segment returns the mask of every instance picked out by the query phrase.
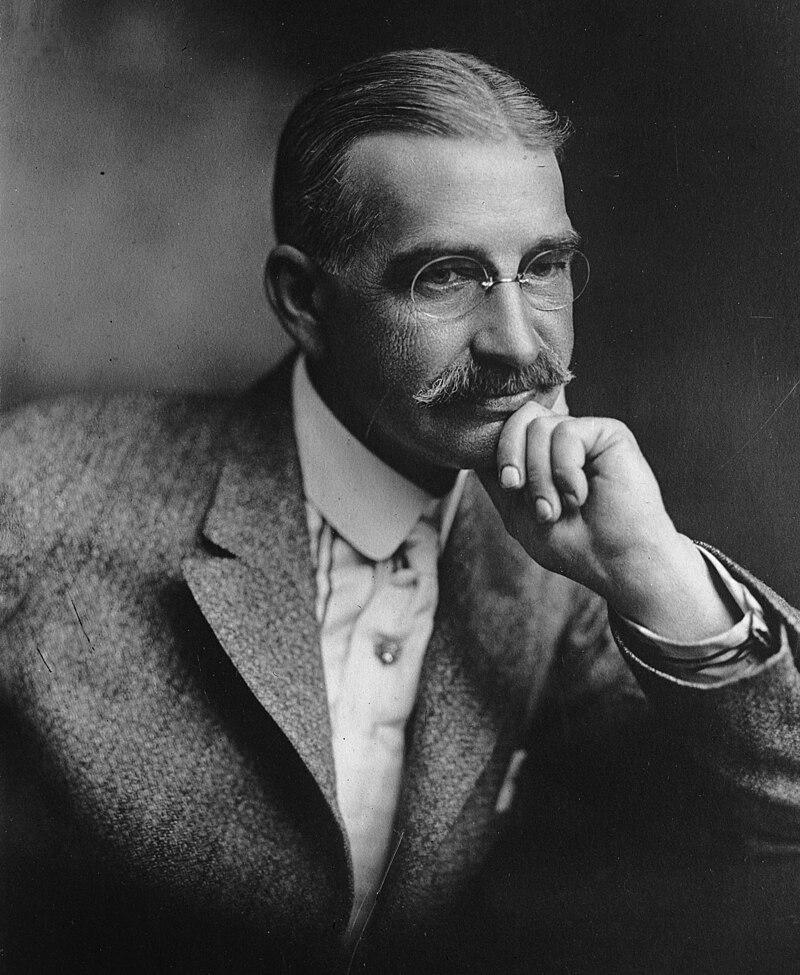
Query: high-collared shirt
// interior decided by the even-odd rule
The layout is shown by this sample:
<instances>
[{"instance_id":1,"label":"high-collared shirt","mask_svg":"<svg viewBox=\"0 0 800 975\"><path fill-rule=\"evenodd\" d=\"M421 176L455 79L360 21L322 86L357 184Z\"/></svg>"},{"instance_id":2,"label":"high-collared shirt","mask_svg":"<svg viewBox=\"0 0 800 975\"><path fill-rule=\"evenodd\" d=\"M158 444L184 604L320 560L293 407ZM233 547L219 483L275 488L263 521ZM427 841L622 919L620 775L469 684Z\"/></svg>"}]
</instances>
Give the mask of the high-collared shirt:
<instances>
[{"instance_id":1,"label":"high-collared shirt","mask_svg":"<svg viewBox=\"0 0 800 975\"><path fill-rule=\"evenodd\" d=\"M435 499L379 459L344 427L324 403L310 382L303 357L297 358L293 378L294 424L305 494L312 559L316 568L317 614L330 717L338 801L348 835L353 864L356 895L350 930L354 938L366 921L396 843L393 831L404 761L404 730L416 697L423 658L432 627L438 597L436 561L445 544L462 493L466 470L461 472L452 491L443 499ZM741 609L742 617L729 631L696 645L672 642L630 621L624 621L632 650L654 668L689 681L708 684L749 672L758 663L759 653L742 645L766 646L770 640L759 603L746 587L735 581L714 556L701 549L710 567Z\"/></svg>"},{"instance_id":2,"label":"high-collared shirt","mask_svg":"<svg viewBox=\"0 0 800 975\"><path fill-rule=\"evenodd\" d=\"M312 558L316 568L317 614L330 719L339 808L346 828L353 862L355 897L349 937L354 938L365 924L396 842L393 828L402 780L406 725L414 705L425 651L431 634L438 595L437 559L446 541L463 488L466 471L459 475L451 492L443 500L431 496L378 459L337 420L312 387L302 359L297 360L293 381L295 429L302 471Z\"/></svg>"}]
</instances>

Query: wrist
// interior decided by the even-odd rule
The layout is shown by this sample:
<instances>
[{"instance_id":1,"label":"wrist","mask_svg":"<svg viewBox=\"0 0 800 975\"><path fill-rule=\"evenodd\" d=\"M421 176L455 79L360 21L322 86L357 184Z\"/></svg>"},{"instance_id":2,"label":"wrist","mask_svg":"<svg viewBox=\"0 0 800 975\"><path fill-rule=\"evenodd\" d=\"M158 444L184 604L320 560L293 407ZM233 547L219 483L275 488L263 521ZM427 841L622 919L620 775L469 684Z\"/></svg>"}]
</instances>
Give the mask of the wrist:
<instances>
[{"instance_id":1,"label":"wrist","mask_svg":"<svg viewBox=\"0 0 800 975\"><path fill-rule=\"evenodd\" d=\"M737 617L728 600L723 600L706 562L692 540L674 531L672 536L631 551L615 567L608 579L607 601L618 614L666 638L700 641L721 634L735 624Z\"/></svg>"}]
</instances>

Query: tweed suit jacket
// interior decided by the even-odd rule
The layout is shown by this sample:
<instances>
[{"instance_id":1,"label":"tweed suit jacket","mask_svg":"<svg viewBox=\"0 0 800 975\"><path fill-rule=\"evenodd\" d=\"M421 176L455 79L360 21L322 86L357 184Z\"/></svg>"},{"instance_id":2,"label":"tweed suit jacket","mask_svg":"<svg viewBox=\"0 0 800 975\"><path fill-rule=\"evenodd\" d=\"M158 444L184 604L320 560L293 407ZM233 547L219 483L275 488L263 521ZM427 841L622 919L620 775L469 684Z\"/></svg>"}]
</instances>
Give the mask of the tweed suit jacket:
<instances>
[{"instance_id":1,"label":"tweed suit jacket","mask_svg":"<svg viewBox=\"0 0 800 975\"><path fill-rule=\"evenodd\" d=\"M341 942L354 895L349 849L338 808L300 472L293 433L287 365L239 399L128 397L94 401L71 398L25 408L6 419L0 439L0 685L4 741L4 956L9 970L31 970L70 959L84 970L335 970L349 962ZM407 736L407 760L390 867L373 917L350 965L353 970L404 971L403 952L431 934L491 851L503 822L495 804L512 752L557 711L594 730L636 722L645 711L643 695L611 638L602 604L591 593L536 566L507 536L477 480L468 485L442 561L440 603ZM731 820L788 844L797 838L799 689L794 656L798 617L778 598L752 579L773 620L785 622L791 639L753 678L707 694L663 678L630 658L640 680L699 768L730 798Z\"/></svg>"}]
</instances>

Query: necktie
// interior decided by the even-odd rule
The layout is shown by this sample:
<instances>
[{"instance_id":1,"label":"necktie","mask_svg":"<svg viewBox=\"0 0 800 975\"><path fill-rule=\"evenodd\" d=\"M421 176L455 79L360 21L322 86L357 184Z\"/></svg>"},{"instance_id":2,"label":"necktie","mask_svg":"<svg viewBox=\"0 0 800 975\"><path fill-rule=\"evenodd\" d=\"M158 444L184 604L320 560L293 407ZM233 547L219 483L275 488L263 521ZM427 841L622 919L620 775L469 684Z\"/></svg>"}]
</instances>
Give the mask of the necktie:
<instances>
[{"instance_id":1,"label":"necktie","mask_svg":"<svg viewBox=\"0 0 800 975\"><path fill-rule=\"evenodd\" d=\"M434 501L404 542L389 559L375 563L361 556L343 539L331 531L327 594L320 611L329 649L325 664L339 805L351 845L356 892L350 935L354 938L368 917L381 881L392 842L392 829L402 778L405 727L414 704L423 658L432 630L438 594L437 571L438 546L437 507Z\"/></svg>"}]
</instances>

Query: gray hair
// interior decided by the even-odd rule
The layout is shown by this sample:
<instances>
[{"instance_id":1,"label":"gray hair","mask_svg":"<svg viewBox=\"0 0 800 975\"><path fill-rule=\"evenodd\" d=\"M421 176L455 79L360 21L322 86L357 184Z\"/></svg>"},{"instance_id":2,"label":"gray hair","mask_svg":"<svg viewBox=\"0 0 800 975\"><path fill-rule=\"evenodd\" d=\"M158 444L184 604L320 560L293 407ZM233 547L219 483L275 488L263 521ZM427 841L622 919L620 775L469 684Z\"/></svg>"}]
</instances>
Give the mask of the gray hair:
<instances>
[{"instance_id":1,"label":"gray hair","mask_svg":"<svg viewBox=\"0 0 800 975\"><path fill-rule=\"evenodd\" d=\"M415 49L386 53L353 64L315 86L298 103L286 123L278 146L273 191L274 222L277 241L298 247L331 271L339 270L374 229L379 215L349 190L347 175L348 152L359 138L379 133L394 132L451 137L471 137L497 141L514 138L527 148L559 150L570 135L570 124L548 109L518 80L471 55L436 49Z\"/></svg>"}]
</instances>

